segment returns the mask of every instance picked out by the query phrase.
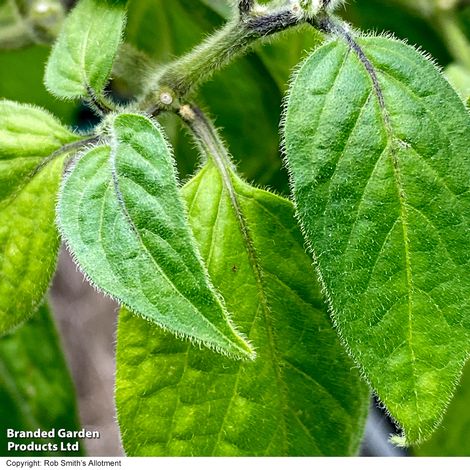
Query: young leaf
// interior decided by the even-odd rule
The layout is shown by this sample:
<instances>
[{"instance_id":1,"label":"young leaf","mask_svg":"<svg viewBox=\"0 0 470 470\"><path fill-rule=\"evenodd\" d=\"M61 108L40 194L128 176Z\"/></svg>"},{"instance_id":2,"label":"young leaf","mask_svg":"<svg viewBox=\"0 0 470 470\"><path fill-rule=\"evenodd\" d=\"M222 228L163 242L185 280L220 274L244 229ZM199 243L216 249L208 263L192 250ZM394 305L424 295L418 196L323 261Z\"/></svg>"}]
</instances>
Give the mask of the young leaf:
<instances>
[{"instance_id":1,"label":"young leaf","mask_svg":"<svg viewBox=\"0 0 470 470\"><path fill-rule=\"evenodd\" d=\"M81 0L65 20L62 30L53 49L46 68L45 83L50 92L59 97L69 99L75 99L87 96L91 93L98 97L102 97L102 93L111 72L114 59L120 43L125 23L126 0Z\"/></svg>"},{"instance_id":2,"label":"young leaf","mask_svg":"<svg viewBox=\"0 0 470 470\"><path fill-rule=\"evenodd\" d=\"M59 206L59 223L64 236L82 269L96 285L141 316L180 336L186 337L230 355L240 357L252 357L252 350L236 332L227 318L227 312L218 295L210 283L204 266L197 251L179 192L172 157L159 127L143 116L127 114L114 119L112 148L104 146L96 148L81 158L65 182Z\"/></svg>"},{"instance_id":3,"label":"young leaf","mask_svg":"<svg viewBox=\"0 0 470 470\"><path fill-rule=\"evenodd\" d=\"M2 420L0 438L0 456L60 455L65 453L49 450L28 452L8 449L8 442L25 444L30 443L22 439L7 438L6 429L37 431L38 427L44 431L55 429L66 429L72 431L78 429L78 424L74 389L59 342L53 321L47 307L43 305L36 316L15 332L0 339L0 413ZM52 444L60 447L60 441L57 437L53 439L39 439L35 441L46 446ZM71 455L82 455L83 452L75 452Z\"/></svg>"},{"instance_id":4,"label":"young leaf","mask_svg":"<svg viewBox=\"0 0 470 470\"><path fill-rule=\"evenodd\" d=\"M47 163L48 157L64 145L79 138L60 125L58 121L46 112L40 109L7 101L0 101L0 335L17 326L33 313L42 299L49 285L54 270L58 248L58 235L54 224L56 197L63 168L63 156Z\"/></svg>"},{"instance_id":5,"label":"young leaf","mask_svg":"<svg viewBox=\"0 0 470 470\"><path fill-rule=\"evenodd\" d=\"M404 430L403 444L410 444L426 440L438 424L452 395L469 351L470 309L470 225L470 161L467 156L470 140L470 118L462 102L432 63L411 47L398 41L382 37L360 38L357 44L336 39L313 53L298 72L288 101L285 128L287 159L291 173L295 199L306 237L312 248L339 332L380 398Z\"/></svg>"},{"instance_id":6,"label":"young leaf","mask_svg":"<svg viewBox=\"0 0 470 470\"><path fill-rule=\"evenodd\" d=\"M116 400L124 448L128 455L195 456L272 455L351 455L356 453L362 436L369 395L356 370L341 346L329 320L309 257L305 254L301 235L294 220L292 203L273 194L251 187L232 174L229 190L213 164L209 163L184 188L185 199L190 209L190 222L214 283L220 290L234 316L236 323L257 347L257 359L252 362L234 362L180 341L122 310L118 327ZM238 216L234 210L231 197L235 197L238 205Z\"/></svg>"},{"instance_id":7,"label":"young leaf","mask_svg":"<svg viewBox=\"0 0 470 470\"><path fill-rule=\"evenodd\" d=\"M428 441L412 450L414 454L420 456L428 456L451 457L455 456L470 457L470 442L468 438L468 432L470 428L470 416L469 412L470 394L470 363L467 363L460 383L445 415L441 425L429 441Z\"/></svg>"}]
</instances>

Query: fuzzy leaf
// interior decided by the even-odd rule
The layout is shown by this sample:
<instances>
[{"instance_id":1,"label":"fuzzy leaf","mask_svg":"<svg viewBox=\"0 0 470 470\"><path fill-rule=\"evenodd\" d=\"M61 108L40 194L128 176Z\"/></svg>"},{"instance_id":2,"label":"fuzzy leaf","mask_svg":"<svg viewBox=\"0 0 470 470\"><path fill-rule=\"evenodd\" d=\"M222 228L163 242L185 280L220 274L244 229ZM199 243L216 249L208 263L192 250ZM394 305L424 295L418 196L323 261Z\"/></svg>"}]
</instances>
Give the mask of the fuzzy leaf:
<instances>
[{"instance_id":1,"label":"fuzzy leaf","mask_svg":"<svg viewBox=\"0 0 470 470\"><path fill-rule=\"evenodd\" d=\"M78 138L65 128L53 117L41 109L8 101L0 101L0 334L5 333L25 320L34 312L41 301L49 285L55 266L58 247L58 235L54 223L56 198L63 167L63 156L46 164L49 155Z\"/></svg>"},{"instance_id":2,"label":"fuzzy leaf","mask_svg":"<svg viewBox=\"0 0 470 470\"><path fill-rule=\"evenodd\" d=\"M351 455L356 452L362 435L368 402L368 391L340 344L328 317L309 257L304 252L302 238L294 220L292 203L265 191L254 189L232 174L233 193L250 235L247 237L233 208L228 190L212 163L208 163L184 188L191 224L212 278L224 296L236 323L257 347L257 359L252 362L234 362L180 341L122 310L118 327L116 400L124 447L128 455L148 456L321 455Z\"/></svg>"},{"instance_id":3,"label":"fuzzy leaf","mask_svg":"<svg viewBox=\"0 0 470 470\"><path fill-rule=\"evenodd\" d=\"M339 332L375 390L404 431L404 437L396 442L407 445L427 439L441 420L469 352L470 308L470 224L470 161L467 156L470 140L470 118L462 102L432 63L411 47L396 40L380 37L358 39L358 50L351 50L344 41L335 40L317 50L303 65L294 81L287 109L285 131L287 159L291 173L296 205L319 269Z\"/></svg>"},{"instance_id":4,"label":"fuzzy leaf","mask_svg":"<svg viewBox=\"0 0 470 470\"><path fill-rule=\"evenodd\" d=\"M114 140L112 148L101 146L83 156L65 182L59 207L59 221L61 229L78 263L94 284L143 317L180 336L186 337L230 355L240 357L252 356L251 348L237 334L228 320L225 308L208 279L207 273L198 253L186 217L177 182L171 154L159 127L143 116L127 114L118 116L113 123Z\"/></svg>"},{"instance_id":5,"label":"fuzzy leaf","mask_svg":"<svg viewBox=\"0 0 470 470\"><path fill-rule=\"evenodd\" d=\"M54 46L46 68L45 83L50 92L59 97L69 99L75 99L87 96L91 93L100 97L111 73L113 62L120 44L126 19L126 0L81 0L67 17L57 40Z\"/></svg>"},{"instance_id":6,"label":"fuzzy leaf","mask_svg":"<svg viewBox=\"0 0 470 470\"><path fill-rule=\"evenodd\" d=\"M71 455L70 452L63 452L50 450L27 452L8 449L8 442L23 444L30 442L23 439L7 438L6 429L37 431L38 427L44 431L56 429L78 430L78 425L74 389L59 342L54 324L47 307L43 305L36 316L18 330L5 337L0 338L0 414L2 418L0 437L0 456L23 456ZM60 442L65 440L57 438L34 441L43 445L57 445L60 449ZM74 452L72 455L83 455L83 452Z\"/></svg>"}]
</instances>

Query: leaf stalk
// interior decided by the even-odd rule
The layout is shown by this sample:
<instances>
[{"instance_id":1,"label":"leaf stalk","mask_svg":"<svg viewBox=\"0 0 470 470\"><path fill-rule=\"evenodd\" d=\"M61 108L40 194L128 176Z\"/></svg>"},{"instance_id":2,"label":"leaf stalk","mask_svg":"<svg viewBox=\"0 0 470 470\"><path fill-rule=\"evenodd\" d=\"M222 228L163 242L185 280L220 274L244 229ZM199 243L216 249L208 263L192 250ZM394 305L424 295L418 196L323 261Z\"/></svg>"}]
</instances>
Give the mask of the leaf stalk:
<instances>
[{"instance_id":1,"label":"leaf stalk","mask_svg":"<svg viewBox=\"0 0 470 470\"><path fill-rule=\"evenodd\" d=\"M166 110L178 110L180 105L197 86L211 77L213 73L229 63L235 58L246 52L257 42L275 34L305 23L310 18L297 1L287 0L283 6L275 8L261 7L254 2L241 0L238 5L239 9L239 15L210 37L187 54L166 66L155 71L149 82L149 87L140 102L140 108L146 110L151 114L156 115ZM166 99L169 94L174 98L171 103Z\"/></svg>"}]
</instances>

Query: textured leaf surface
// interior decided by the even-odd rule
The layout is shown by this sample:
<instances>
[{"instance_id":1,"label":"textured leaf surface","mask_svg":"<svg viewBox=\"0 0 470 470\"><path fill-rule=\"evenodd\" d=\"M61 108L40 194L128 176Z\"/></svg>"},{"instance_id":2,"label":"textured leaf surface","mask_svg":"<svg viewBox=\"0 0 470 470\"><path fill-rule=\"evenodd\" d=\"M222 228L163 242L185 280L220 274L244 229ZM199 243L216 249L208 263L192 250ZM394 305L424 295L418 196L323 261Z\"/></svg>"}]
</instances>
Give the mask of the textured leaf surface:
<instances>
[{"instance_id":1,"label":"textured leaf surface","mask_svg":"<svg viewBox=\"0 0 470 470\"><path fill-rule=\"evenodd\" d=\"M451 402L441 425L429 441L418 447L413 450L414 454L420 456L432 456L451 457L455 456L470 457L470 441L468 436L470 435L470 415L469 411L470 395L470 362L465 366L462 379Z\"/></svg>"},{"instance_id":2,"label":"textured leaf surface","mask_svg":"<svg viewBox=\"0 0 470 470\"><path fill-rule=\"evenodd\" d=\"M58 235L54 223L56 198L63 167L63 158L58 158L47 164L44 164L49 156L64 145L78 139L51 116L41 109L6 101L0 101L0 334L4 333L22 322L34 312L44 295L54 270L58 248Z\"/></svg>"},{"instance_id":3,"label":"textured leaf surface","mask_svg":"<svg viewBox=\"0 0 470 470\"><path fill-rule=\"evenodd\" d=\"M62 98L73 99L87 96L91 92L100 97L108 80L120 42L125 22L125 0L80 0L64 22L64 26L53 49L46 68L45 79L46 86L53 94Z\"/></svg>"},{"instance_id":4,"label":"textured leaf surface","mask_svg":"<svg viewBox=\"0 0 470 470\"><path fill-rule=\"evenodd\" d=\"M225 308L208 279L207 273L198 253L188 223L177 183L171 155L160 129L145 117L136 115L121 115L116 118L113 125L114 139L112 151L109 147L98 147L82 157L66 181L59 206L60 227L80 266L96 285L138 314L179 335L190 338L225 353L237 356L251 356L251 349L235 332L228 320Z\"/></svg>"},{"instance_id":5,"label":"textured leaf surface","mask_svg":"<svg viewBox=\"0 0 470 470\"><path fill-rule=\"evenodd\" d=\"M451 397L469 351L470 305L470 275L469 268L470 162L468 155L470 140L470 119L462 102L434 66L411 47L387 38L363 38L358 41L363 52L351 51L343 41L334 41L322 47L305 62L294 82L287 109L285 132L287 158L292 176L295 198L306 236L312 247L340 333L381 399L404 430L407 444L426 439L439 422Z\"/></svg>"},{"instance_id":6,"label":"textured leaf surface","mask_svg":"<svg viewBox=\"0 0 470 470\"><path fill-rule=\"evenodd\" d=\"M350 455L357 451L363 428L368 402L368 392L340 344L328 317L309 257L304 252L302 238L294 220L292 204L277 196L251 187L233 176L235 194L250 234L250 242L244 237L227 190L214 166L210 162L184 189L192 227L213 280L224 296L237 324L257 348L257 359L252 362L233 362L206 350L202 351L155 328L123 310L119 319L117 357L117 406L124 447L129 455Z\"/></svg>"},{"instance_id":7,"label":"textured leaf surface","mask_svg":"<svg viewBox=\"0 0 470 470\"><path fill-rule=\"evenodd\" d=\"M64 359L55 328L47 307L43 305L36 316L18 330L5 337L0 338L0 413L1 417L0 448L0 455L5 456L22 455L60 455L60 452L23 452L7 451L7 442L29 443L29 441L18 439L7 439L6 429L25 430L36 430L65 429L73 431L78 427L74 388ZM60 445L60 440L39 440L35 440L43 445L49 443ZM66 455L72 455L69 451Z\"/></svg>"}]
</instances>

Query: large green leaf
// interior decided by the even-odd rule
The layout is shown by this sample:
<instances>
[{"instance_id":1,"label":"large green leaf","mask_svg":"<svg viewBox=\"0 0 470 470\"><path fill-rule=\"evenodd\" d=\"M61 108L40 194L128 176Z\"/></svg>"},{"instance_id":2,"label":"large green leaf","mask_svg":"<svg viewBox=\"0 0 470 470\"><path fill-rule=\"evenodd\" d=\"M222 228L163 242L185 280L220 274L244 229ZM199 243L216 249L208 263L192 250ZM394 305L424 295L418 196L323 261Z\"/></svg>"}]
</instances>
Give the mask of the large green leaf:
<instances>
[{"instance_id":1,"label":"large green leaf","mask_svg":"<svg viewBox=\"0 0 470 470\"><path fill-rule=\"evenodd\" d=\"M180 336L186 337L224 353L239 357L252 357L252 351L242 338L238 336L229 321L224 305L209 281L206 270L200 258L187 221L177 182L171 153L159 128L144 116L124 114L115 118L112 126L113 139L112 148L105 146L96 148L81 158L65 182L59 205L59 225L78 263L93 283L141 316Z\"/></svg>"},{"instance_id":2,"label":"large green leaf","mask_svg":"<svg viewBox=\"0 0 470 470\"><path fill-rule=\"evenodd\" d=\"M57 438L49 439L30 439L8 438L6 429L35 431L39 428L44 431L64 429L72 431L78 429L74 389L59 342L53 321L47 307L43 305L36 316L15 332L0 339L0 413L1 417L0 436L0 455L5 456L17 455L22 456L33 455L37 456L56 455L82 455L82 451L72 453L60 451L60 443L67 440ZM7 448L8 442L20 444L29 444L32 440L43 446L57 446L57 450L15 451Z\"/></svg>"},{"instance_id":3,"label":"large green leaf","mask_svg":"<svg viewBox=\"0 0 470 470\"><path fill-rule=\"evenodd\" d=\"M48 157L64 145L78 138L65 128L53 117L41 109L8 101L0 101L0 335L21 323L35 311L49 285L54 270L58 248L58 237L54 222L56 198L63 167L63 156L47 163Z\"/></svg>"},{"instance_id":4,"label":"large green leaf","mask_svg":"<svg viewBox=\"0 0 470 470\"><path fill-rule=\"evenodd\" d=\"M294 220L292 204L286 200L248 185L232 174L225 183L212 163L208 163L184 188L192 227L213 280L224 296L237 324L256 346L257 357L254 362L235 362L178 340L122 310L118 327L116 400L124 448L128 455L223 455L350 455L356 452L362 435L368 400L368 391L342 347L328 317L309 257L305 254L301 235ZM239 210L234 211L234 200Z\"/></svg>"},{"instance_id":5,"label":"large green leaf","mask_svg":"<svg viewBox=\"0 0 470 470\"><path fill-rule=\"evenodd\" d=\"M287 158L291 173L295 199L306 237L312 248L339 332L380 397L406 434L399 442L410 444L427 439L441 419L469 352L470 306L470 225L470 161L467 156L470 140L470 118L461 100L433 64L411 47L398 41L381 37L360 38L352 51L345 41L334 40L314 53L303 65L294 81L287 109L285 131Z\"/></svg>"},{"instance_id":6,"label":"large green leaf","mask_svg":"<svg viewBox=\"0 0 470 470\"><path fill-rule=\"evenodd\" d=\"M126 0L80 0L65 21L47 64L45 76L45 83L50 92L59 97L69 99L74 99L87 96L91 93L100 98L110 75L112 67L121 39L125 22Z\"/></svg>"},{"instance_id":7,"label":"large green leaf","mask_svg":"<svg viewBox=\"0 0 470 470\"><path fill-rule=\"evenodd\" d=\"M470 457L470 441L468 437L470 434L470 415L469 411L470 395L470 363L468 363L464 369L463 377L444 417L442 424L429 441L414 449L414 454L421 456L439 456L444 457L461 456Z\"/></svg>"}]
</instances>

